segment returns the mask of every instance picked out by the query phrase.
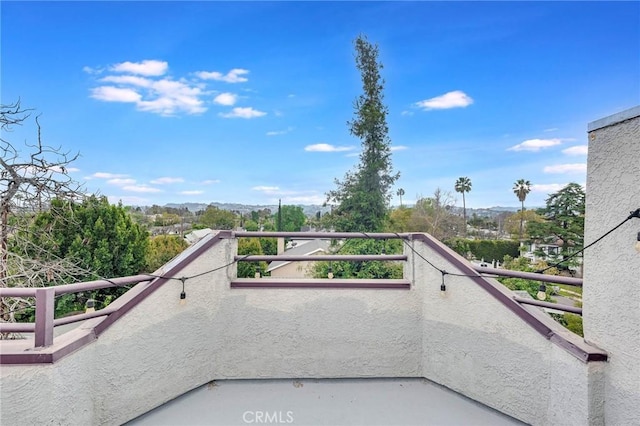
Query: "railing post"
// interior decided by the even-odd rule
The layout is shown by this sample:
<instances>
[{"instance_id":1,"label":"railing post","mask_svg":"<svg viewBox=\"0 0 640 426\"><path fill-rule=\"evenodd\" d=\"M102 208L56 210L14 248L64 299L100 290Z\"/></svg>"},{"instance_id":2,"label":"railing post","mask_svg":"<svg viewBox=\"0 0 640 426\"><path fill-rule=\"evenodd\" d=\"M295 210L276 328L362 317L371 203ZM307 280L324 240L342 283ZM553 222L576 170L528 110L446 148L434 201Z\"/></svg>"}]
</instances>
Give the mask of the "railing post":
<instances>
[{"instance_id":1,"label":"railing post","mask_svg":"<svg viewBox=\"0 0 640 426\"><path fill-rule=\"evenodd\" d=\"M35 347L45 347L53 345L54 318L54 313L55 307L54 303L55 293L55 288L49 287L51 288L40 288L36 290L36 309L35 332Z\"/></svg>"}]
</instances>

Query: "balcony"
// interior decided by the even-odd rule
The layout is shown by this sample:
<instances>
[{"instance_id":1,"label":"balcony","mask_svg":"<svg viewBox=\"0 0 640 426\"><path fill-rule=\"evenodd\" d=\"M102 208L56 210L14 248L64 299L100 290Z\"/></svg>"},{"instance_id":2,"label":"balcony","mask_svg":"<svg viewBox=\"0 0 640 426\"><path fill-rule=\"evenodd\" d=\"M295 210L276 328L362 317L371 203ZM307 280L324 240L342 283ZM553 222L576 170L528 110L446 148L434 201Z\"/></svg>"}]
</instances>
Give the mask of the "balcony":
<instances>
[{"instance_id":1,"label":"balcony","mask_svg":"<svg viewBox=\"0 0 640 426\"><path fill-rule=\"evenodd\" d=\"M600 414L593 398L602 385L601 375L608 354L558 325L537 307L525 305L499 283L480 274L468 262L426 234L321 234L318 238L400 238L404 243L404 254L381 256L403 264L403 279L375 280L236 278L237 262L267 260L263 257L248 258L237 254L237 238L272 234L219 232L208 235L153 275L145 275L42 289L1 289L0 296L31 295L36 297L36 324L2 324L2 331L34 332L33 339L0 342L2 424L38 424L43 422L85 424L160 423L171 423L181 416L185 425L196 413L243 425L238 409L272 413L276 404L263 406L262 401L290 401L279 411L292 411L300 424L374 424L380 418L394 424L423 424L430 419L439 424L518 424L589 424ZM53 319L54 296L67 292L138 283L106 309L69 318ZM201 393L214 390L214 409L202 411ZM385 400L394 404L385 415L378 410ZM342 418L321 414L330 408ZM359 260L376 260L382 255L370 255ZM75 320L77 326L61 334Z\"/></svg>"}]
</instances>

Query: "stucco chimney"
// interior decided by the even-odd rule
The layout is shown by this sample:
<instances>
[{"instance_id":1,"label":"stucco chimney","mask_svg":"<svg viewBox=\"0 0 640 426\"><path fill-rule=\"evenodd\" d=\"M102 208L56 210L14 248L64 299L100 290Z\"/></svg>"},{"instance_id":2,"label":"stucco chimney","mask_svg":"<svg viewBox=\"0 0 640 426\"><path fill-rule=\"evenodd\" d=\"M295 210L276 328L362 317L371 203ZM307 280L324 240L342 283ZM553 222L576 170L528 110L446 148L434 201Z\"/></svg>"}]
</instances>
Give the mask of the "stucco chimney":
<instances>
[{"instance_id":1,"label":"stucco chimney","mask_svg":"<svg viewBox=\"0 0 640 426\"><path fill-rule=\"evenodd\" d=\"M277 237L277 253L278 255L282 254L285 250L285 240L283 237L279 237L278 239Z\"/></svg>"}]
</instances>

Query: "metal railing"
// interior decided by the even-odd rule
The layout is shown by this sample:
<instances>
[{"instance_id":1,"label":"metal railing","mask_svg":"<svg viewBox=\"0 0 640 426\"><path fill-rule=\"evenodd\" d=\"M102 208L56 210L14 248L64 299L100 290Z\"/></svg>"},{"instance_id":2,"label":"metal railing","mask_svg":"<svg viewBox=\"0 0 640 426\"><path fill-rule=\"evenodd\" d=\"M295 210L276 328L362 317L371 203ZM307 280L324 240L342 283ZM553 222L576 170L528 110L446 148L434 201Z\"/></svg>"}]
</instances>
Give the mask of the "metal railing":
<instances>
[{"instance_id":1,"label":"metal railing","mask_svg":"<svg viewBox=\"0 0 640 426\"><path fill-rule=\"evenodd\" d=\"M101 310L54 319L55 307L55 297L66 294L134 284L147 281L151 281L153 277L146 275L136 275L134 276L116 278L109 280L102 280L40 288L0 288L0 297L32 297L36 298L35 315L35 322L25 323L0 323L0 333L34 333L34 347L46 347L53 345L54 327L81 321L92 318L105 316L117 311L117 308L109 306Z\"/></svg>"},{"instance_id":2,"label":"metal railing","mask_svg":"<svg viewBox=\"0 0 640 426\"><path fill-rule=\"evenodd\" d=\"M109 315L118 311L118 307L109 306L100 310L54 319L56 297L65 294L136 284L155 280L154 276L142 274L133 276L40 288L0 288L0 297L35 297L35 322L25 323L0 323L0 333L34 333L34 347L45 347L53 345L54 327ZM359 288L382 289L409 289L411 285L410 281L403 279L298 279L290 280L281 278L268 280L247 278L231 280L230 288ZM255 232L239 231L226 234L220 238L259 237L270 237L310 239L333 239L368 238L380 240L387 239L411 240L415 234L403 233L343 233L321 232ZM338 255L334 254L305 256L301 255L236 255L233 262L288 261L295 262L314 261L408 261L408 254L352 255ZM520 278L545 282L581 286L582 279L475 266L471 268L483 276L498 276ZM570 306L522 298L514 295L513 300L519 303L582 314L582 309Z\"/></svg>"}]
</instances>

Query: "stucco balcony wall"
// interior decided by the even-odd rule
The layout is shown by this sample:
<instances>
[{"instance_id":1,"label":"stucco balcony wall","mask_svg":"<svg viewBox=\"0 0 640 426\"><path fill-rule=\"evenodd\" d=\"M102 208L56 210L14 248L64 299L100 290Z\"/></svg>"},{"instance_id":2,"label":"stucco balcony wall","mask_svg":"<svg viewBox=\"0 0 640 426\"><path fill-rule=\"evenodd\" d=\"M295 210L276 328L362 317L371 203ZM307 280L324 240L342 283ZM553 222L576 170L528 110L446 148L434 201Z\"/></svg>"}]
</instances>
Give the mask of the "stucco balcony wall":
<instances>
[{"instance_id":1,"label":"stucco balcony wall","mask_svg":"<svg viewBox=\"0 0 640 426\"><path fill-rule=\"evenodd\" d=\"M411 241L416 253L406 248L405 278L412 280L411 289L230 289L236 266L205 273L232 262L236 251L236 239L219 239L211 234L190 250L206 249L174 278L202 275L185 281L186 305L179 304L182 281L171 279L99 334L98 339L50 365L3 365L1 371L1 424L122 424L198 386L217 379L247 379L401 377L424 377L530 424L599 424L594 402L601 397L591 381L600 371L591 364L584 363L543 336L468 277L446 276L447 295L440 298L441 274L417 256L416 252L448 272L465 272L427 244L431 239ZM105 319L99 317L56 339L53 348L66 340L91 331ZM165 267L181 262L180 257Z\"/></svg>"}]
</instances>

